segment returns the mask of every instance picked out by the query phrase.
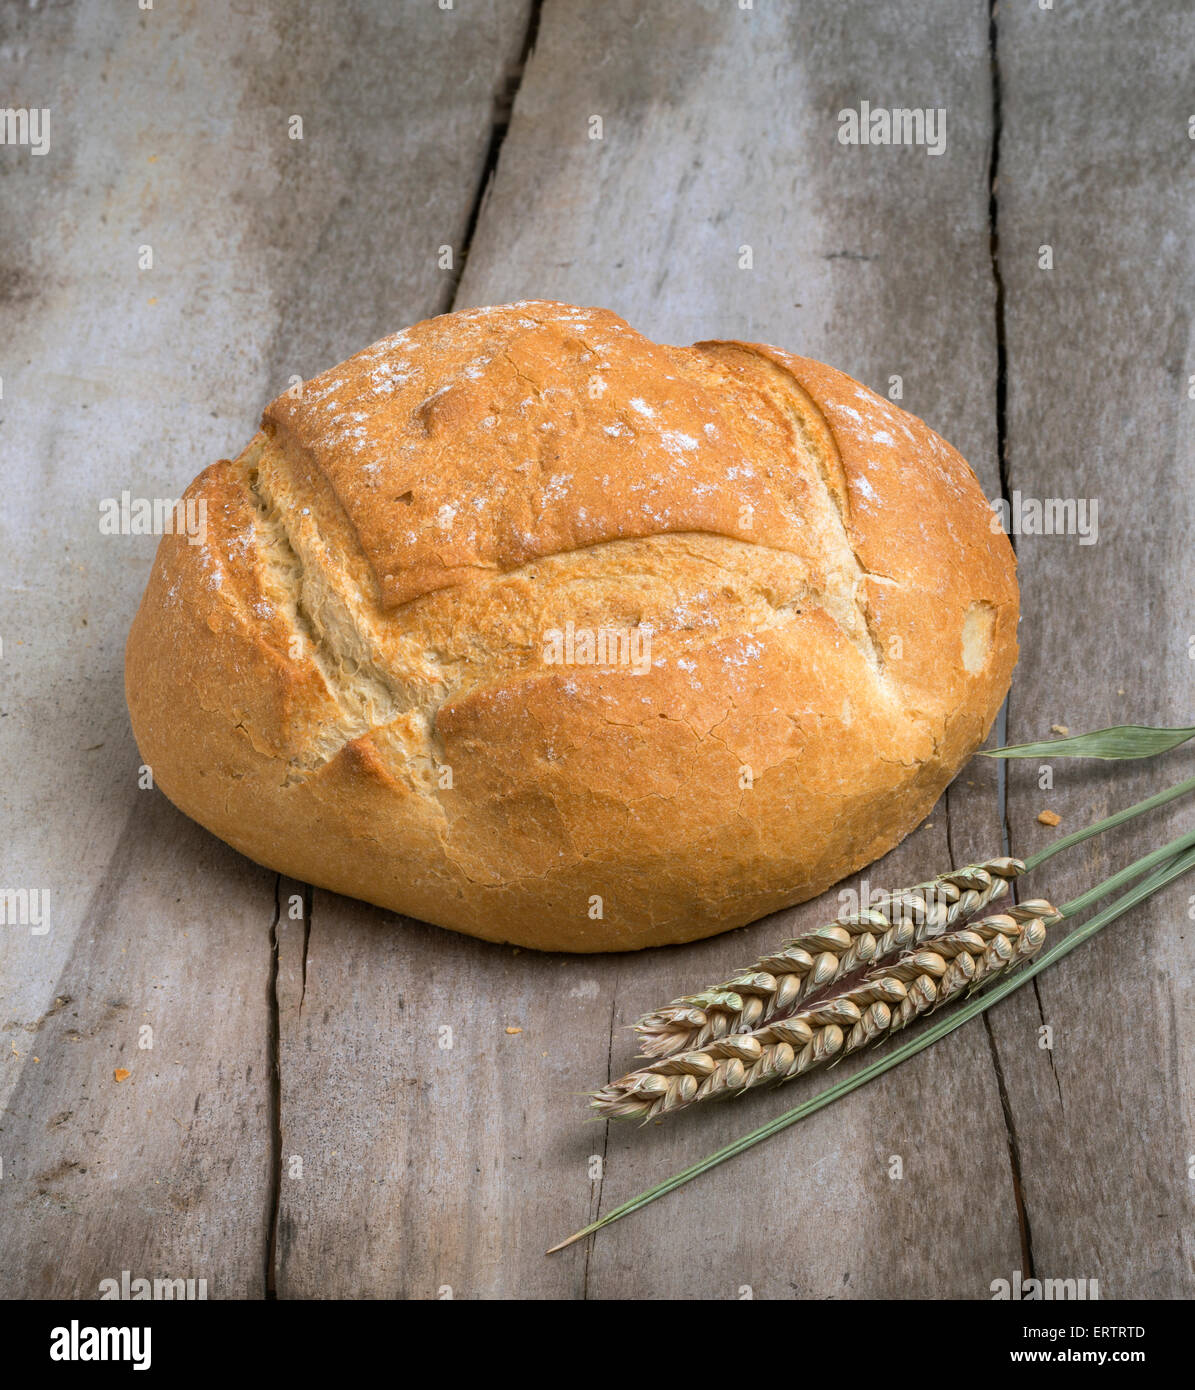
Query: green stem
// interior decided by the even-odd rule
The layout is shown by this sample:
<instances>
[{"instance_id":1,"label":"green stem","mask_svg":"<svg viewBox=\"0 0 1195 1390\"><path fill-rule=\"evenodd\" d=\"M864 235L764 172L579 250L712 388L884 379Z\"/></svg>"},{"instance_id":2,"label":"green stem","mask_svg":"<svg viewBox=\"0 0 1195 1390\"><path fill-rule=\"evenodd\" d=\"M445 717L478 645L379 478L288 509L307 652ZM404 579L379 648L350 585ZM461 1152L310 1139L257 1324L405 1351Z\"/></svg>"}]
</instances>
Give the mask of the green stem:
<instances>
[{"instance_id":1,"label":"green stem","mask_svg":"<svg viewBox=\"0 0 1195 1390\"><path fill-rule=\"evenodd\" d=\"M997 989L1002 989L1001 997L1086 941L1103 927L1195 866L1195 847L1188 841L1190 847L1157 870L1135 888L1080 926L1043 953L1030 965L999 985L994 986L991 993L995 994Z\"/></svg>"},{"instance_id":2,"label":"green stem","mask_svg":"<svg viewBox=\"0 0 1195 1390\"><path fill-rule=\"evenodd\" d=\"M1195 726L1174 728L1131 725L1120 725L1048 741L1011 745L991 750L980 750L980 755L995 758L1024 758L1091 757L1111 760L1136 759L1155 756L1178 746L1195 737Z\"/></svg>"},{"instance_id":3,"label":"green stem","mask_svg":"<svg viewBox=\"0 0 1195 1390\"><path fill-rule=\"evenodd\" d=\"M988 1009L1168 883L1195 867L1195 847L1177 856L1027 965L983 990L900 1047L857 1072L618 1207L546 1252L552 1254L670 1193L695 1178L855 1090L912 1057ZM1144 864L1157 862L1157 853L1150 854L1114 878L1123 881L1123 875L1141 872ZM1112 878L1093 891L1103 896Z\"/></svg>"},{"instance_id":4,"label":"green stem","mask_svg":"<svg viewBox=\"0 0 1195 1390\"><path fill-rule=\"evenodd\" d=\"M1063 837L1025 860L1026 872L1032 870L1056 854L1106 830L1114 828L1154 808L1165 804L1195 789L1195 776L1166 791L1157 794L1085 828Z\"/></svg>"},{"instance_id":5,"label":"green stem","mask_svg":"<svg viewBox=\"0 0 1195 1390\"><path fill-rule=\"evenodd\" d=\"M1105 897L1159 865L1189 849L1195 848L1195 832L1188 833L1143 857L1060 908L1060 915L1065 918L1075 917Z\"/></svg>"}]
</instances>

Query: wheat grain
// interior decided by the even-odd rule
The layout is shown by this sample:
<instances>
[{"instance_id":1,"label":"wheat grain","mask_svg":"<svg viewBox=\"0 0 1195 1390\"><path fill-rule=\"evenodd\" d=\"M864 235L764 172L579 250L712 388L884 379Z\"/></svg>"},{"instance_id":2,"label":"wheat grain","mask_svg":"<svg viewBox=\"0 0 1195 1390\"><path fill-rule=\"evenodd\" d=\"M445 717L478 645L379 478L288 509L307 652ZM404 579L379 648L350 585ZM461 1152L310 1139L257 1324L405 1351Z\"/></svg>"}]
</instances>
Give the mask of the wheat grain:
<instances>
[{"instance_id":1,"label":"wheat grain","mask_svg":"<svg viewBox=\"0 0 1195 1390\"><path fill-rule=\"evenodd\" d=\"M869 966L785 1018L777 1018L755 1029L710 1040L707 1044L651 1063L599 1089L591 1102L602 1115L653 1118L703 1100L795 1077L830 1059L848 1054L899 1031L917 1018L1033 955L1045 943L1046 927L1061 915L1045 900L1033 900L929 938L886 963Z\"/></svg>"},{"instance_id":2,"label":"wheat grain","mask_svg":"<svg viewBox=\"0 0 1195 1390\"><path fill-rule=\"evenodd\" d=\"M1025 868L1021 860L1005 857L983 861L880 898L860 913L840 915L835 921L798 936L727 981L645 1015L635 1024L643 1056L662 1057L699 1048L725 1037L749 1031L791 1011L796 1003L862 967L878 964L907 948L935 937L1005 896L1011 880Z\"/></svg>"}]
</instances>

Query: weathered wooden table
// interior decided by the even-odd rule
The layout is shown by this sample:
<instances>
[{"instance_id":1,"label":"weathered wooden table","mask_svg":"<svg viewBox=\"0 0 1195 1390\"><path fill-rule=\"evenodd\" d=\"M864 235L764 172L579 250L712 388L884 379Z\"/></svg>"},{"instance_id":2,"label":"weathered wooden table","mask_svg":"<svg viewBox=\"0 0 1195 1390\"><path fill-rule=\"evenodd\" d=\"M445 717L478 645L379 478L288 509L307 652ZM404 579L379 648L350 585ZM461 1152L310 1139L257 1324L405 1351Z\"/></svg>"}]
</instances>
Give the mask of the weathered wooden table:
<instances>
[{"instance_id":1,"label":"weathered wooden table","mask_svg":"<svg viewBox=\"0 0 1195 1390\"><path fill-rule=\"evenodd\" d=\"M637 1013L741 964L763 946L837 911L835 895L709 943L622 958L549 957L482 944L293 883L248 863L140 786L122 692L122 645L157 542L99 530L103 498L174 496L207 461L240 450L268 398L389 331L450 307L542 296L611 307L662 341L735 336L771 341L838 365L922 416L965 452L991 497L1080 500L1098 509L1098 534L1019 535L1023 653L1001 735L1013 741L1127 721L1190 724L1195 706L1195 354L1191 339L1194 13L1186 0L982 3L740 0L409 0L402 4L16 5L2 10L0 94L15 107L51 110L50 147L0 146L0 358L4 504L0 887L49 894L49 931L12 921L1 928L0 1295L94 1295L106 1276L206 1278L209 1297L679 1298L929 1296L980 1298L1012 1274L1098 1279L1102 1296L1175 1297L1192 1293L1193 883L1178 884L991 1012L897 1071L596 1238L548 1259L543 1250L592 1217L826 1084L818 1077L643 1129L588 1124L579 1092L626 1067ZM1003 849L1025 854L1054 837L1035 817L1052 806L1068 830L1191 773L1185 751L1160 762L1108 766L1058 761L1045 791L1036 765L972 762L922 829L865 877L892 886ZM1192 820L1183 803L1118 838L1059 858L1033 887L1062 899ZM840 112L861 106L942 109L941 147L842 144Z\"/></svg>"}]
</instances>

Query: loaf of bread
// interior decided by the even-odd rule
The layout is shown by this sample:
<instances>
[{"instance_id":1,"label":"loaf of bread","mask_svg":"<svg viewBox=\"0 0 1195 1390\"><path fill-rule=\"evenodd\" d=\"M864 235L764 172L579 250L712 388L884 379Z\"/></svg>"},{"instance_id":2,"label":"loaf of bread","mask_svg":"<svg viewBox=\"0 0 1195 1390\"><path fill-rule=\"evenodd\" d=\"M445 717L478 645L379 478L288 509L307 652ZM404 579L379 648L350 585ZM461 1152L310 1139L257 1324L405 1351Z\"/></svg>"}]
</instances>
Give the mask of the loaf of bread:
<instances>
[{"instance_id":1,"label":"loaf of bread","mask_svg":"<svg viewBox=\"0 0 1195 1390\"><path fill-rule=\"evenodd\" d=\"M245 452L206 469L186 493L203 533L165 535L127 645L126 693L137 743L159 787L183 811L253 860L298 879L478 937L546 949L595 953L682 942L721 932L816 894L890 849L922 819L991 725L1015 666L1018 599L1012 551L965 460L925 425L835 370L772 347L733 341L657 346L609 311L537 301L442 315L387 338L272 402Z\"/></svg>"}]
</instances>

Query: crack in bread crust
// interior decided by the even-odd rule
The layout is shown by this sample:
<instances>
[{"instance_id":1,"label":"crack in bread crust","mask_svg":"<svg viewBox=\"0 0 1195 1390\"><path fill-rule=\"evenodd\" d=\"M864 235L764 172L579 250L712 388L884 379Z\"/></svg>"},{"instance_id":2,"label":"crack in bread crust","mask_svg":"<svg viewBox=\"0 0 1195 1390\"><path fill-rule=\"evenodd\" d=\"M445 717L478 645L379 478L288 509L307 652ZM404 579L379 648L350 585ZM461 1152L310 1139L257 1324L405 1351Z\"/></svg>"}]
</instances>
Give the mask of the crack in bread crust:
<instances>
[{"instance_id":1,"label":"crack in bread crust","mask_svg":"<svg viewBox=\"0 0 1195 1390\"><path fill-rule=\"evenodd\" d=\"M851 536L846 475L831 425L813 399L788 370L756 345L713 343L697 344L697 349L720 361L740 359L752 365L758 375L747 373L743 379L766 402L784 409L799 451L813 464L813 475L820 482L836 531L843 568L852 575L851 598L862 620L865 639L858 644L879 678L884 675L884 656L873 613L861 585L867 573ZM779 383L784 400L776 401L763 383Z\"/></svg>"},{"instance_id":2,"label":"crack in bread crust","mask_svg":"<svg viewBox=\"0 0 1195 1390\"><path fill-rule=\"evenodd\" d=\"M307 655L316 664L343 717L332 733L316 742L307 758L291 760L294 768L309 771L322 764L349 742L394 719L404 709L401 697L371 657L360 655L368 644L353 621L355 615L347 604L335 604L339 620L328 611L330 600L325 589L319 597L312 592L313 571L298 554L277 496L271 494L254 461L250 459L245 481L255 507L262 586L293 626L292 660Z\"/></svg>"},{"instance_id":3,"label":"crack in bread crust","mask_svg":"<svg viewBox=\"0 0 1195 1390\"><path fill-rule=\"evenodd\" d=\"M256 506L263 580L319 669L341 713L341 720L325 729L306 757L293 759L284 784L290 785L329 764L347 745L364 736L406 726L407 760L424 759L433 770L443 764L444 754L436 723L439 710L454 697L501 682L536 679L546 672L543 663L496 667L430 646L422 654L434 667L434 673L396 670L385 654L386 638L402 620L418 628L420 612L447 603L439 593L412 601L396 612L369 612L366 603L352 601L336 573L324 572L315 556L301 557L293 530L294 507L264 482L258 456L247 461L246 483ZM608 553L607 569L624 585L647 550L658 559L674 549L724 578L724 591L734 590L743 610L751 609L751 631L766 632L792 622L812 609L822 609L847 640L866 654L858 628L858 614L841 591L811 582L798 555L703 532L612 540L552 555L456 589L457 598L467 592L470 606L483 609L497 591L516 588L523 579L550 571L552 583L562 587L570 583L570 570L591 569ZM755 585L749 561L766 556L785 571L785 592L771 595ZM617 628L623 614L608 607L592 615L593 627Z\"/></svg>"}]
</instances>

